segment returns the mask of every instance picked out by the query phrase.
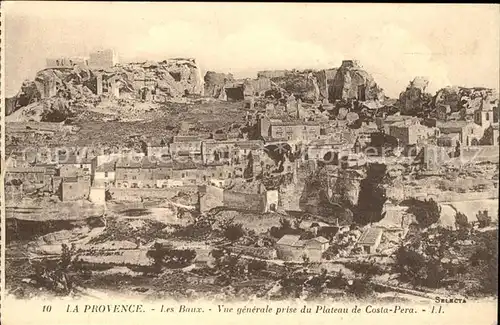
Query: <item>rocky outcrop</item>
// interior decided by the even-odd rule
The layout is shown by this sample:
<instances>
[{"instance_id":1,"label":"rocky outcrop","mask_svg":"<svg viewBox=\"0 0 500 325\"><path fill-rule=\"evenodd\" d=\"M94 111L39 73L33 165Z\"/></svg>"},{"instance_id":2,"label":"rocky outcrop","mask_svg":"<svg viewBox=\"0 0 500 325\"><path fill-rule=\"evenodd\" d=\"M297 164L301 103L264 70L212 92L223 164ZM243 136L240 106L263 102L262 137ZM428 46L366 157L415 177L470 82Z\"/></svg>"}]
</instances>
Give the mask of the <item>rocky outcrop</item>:
<instances>
[{"instance_id":1,"label":"rocky outcrop","mask_svg":"<svg viewBox=\"0 0 500 325\"><path fill-rule=\"evenodd\" d=\"M417 77L412 81L410 82L405 91L402 92L399 97L398 105L400 108L401 114L407 115L418 116L423 115L431 109L432 103L432 95L426 92L429 81L423 77Z\"/></svg>"},{"instance_id":2,"label":"rocky outcrop","mask_svg":"<svg viewBox=\"0 0 500 325\"><path fill-rule=\"evenodd\" d=\"M275 74L280 76L278 77L271 78L271 80L277 87L285 90L288 94L293 95L296 99L300 99L304 102L308 102L313 103L320 100L320 88L318 84L318 81L313 71L298 71L294 70L292 71L288 71L283 74L279 73Z\"/></svg>"},{"instance_id":3,"label":"rocky outcrop","mask_svg":"<svg viewBox=\"0 0 500 325\"><path fill-rule=\"evenodd\" d=\"M200 69L194 59L171 59L158 62L131 63L119 65L106 69L92 69L78 65L48 68L38 72L34 80L24 82L19 93L14 101L10 101L8 115L19 109L38 102L42 104L35 107L52 107L53 99L63 98L71 102L71 106L77 106L95 105L103 96L115 100L122 99L136 101L143 101L162 102L171 98L178 98L193 95L203 95L204 91L203 82Z\"/></svg>"},{"instance_id":4,"label":"rocky outcrop","mask_svg":"<svg viewBox=\"0 0 500 325\"><path fill-rule=\"evenodd\" d=\"M201 71L194 59L173 59L160 62L156 65L145 67L146 78L152 78L157 80L157 87L169 97L181 97L187 95L203 95L204 90L202 77L201 76Z\"/></svg>"},{"instance_id":5,"label":"rocky outcrop","mask_svg":"<svg viewBox=\"0 0 500 325\"><path fill-rule=\"evenodd\" d=\"M383 90L378 86L371 75L367 71L363 70L358 61L352 60L344 60L339 69L335 71L335 75L332 79L331 91L329 94L330 103L336 100L344 100L355 99L360 101L373 100L383 100L384 98ZM334 71L329 72L331 78Z\"/></svg>"},{"instance_id":6,"label":"rocky outcrop","mask_svg":"<svg viewBox=\"0 0 500 325\"><path fill-rule=\"evenodd\" d=\"M447 87L442 89L438 90L434 98L434 107L437 109L444 106L449 107L449 114L459 112L462 119L463 118L473 115L475 110L482 109L487 109L495 107L498 107L498 101L499 99L498 94L495 90L491 89L478 87L474 88L456 87Z\"/></svg>"},{"instance_id":7,"label":"rocky outcrop","mask_svg":"<svg viewBox=\"0 0 500 325\"><path fill-rule=\"evenodd\" d=\"M205 96L216 98L221 98L225 85L234 82L234 78L232 74L217 73L212 71L207 71L204 77L204 92Z\"/></svg>"}]
</instances>

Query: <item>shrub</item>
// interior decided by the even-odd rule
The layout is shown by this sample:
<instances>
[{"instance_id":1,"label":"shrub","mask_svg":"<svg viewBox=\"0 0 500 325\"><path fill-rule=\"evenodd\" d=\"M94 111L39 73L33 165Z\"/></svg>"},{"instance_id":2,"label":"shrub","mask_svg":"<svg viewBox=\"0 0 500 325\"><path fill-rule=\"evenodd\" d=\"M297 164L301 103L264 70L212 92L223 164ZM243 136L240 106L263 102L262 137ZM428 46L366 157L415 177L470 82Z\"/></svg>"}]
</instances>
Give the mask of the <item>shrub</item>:
<instances>
[{"instance_id":1,"label":"shrub","mask_svg":"<svg viewBox=\"0 0 500 325\"><path fill-rule=\"evenodd\" d=\"M479 211L477 214L477 218L479 223L479 227L484 228L484 227L488 227L491 223L492 219L489 215L487 210L483 211Z\"/></svg>"},{"instance_id":2,"label":"shrub","mask_svg":"<svg viewBox=\"0 0 500 325\"><path fill-rule=\"evenodd\" d=\"M153 267L155 271L159 273L164 265L171 267L183 267L190 264L196 256L196 252L194 250L182 249L181 250L173 249L171 245L165 244L155 243L152 249L147 252L147 257L153 260Z\"/></svg>"},{"instance_id":3,"label":"shrub","mask_svg":"<svg viewBox=\"0 0 500 325\"><path fill-rule=\"evenodd\" d=\"M265 261L253 259L253 260L250 261L247 266L249 274L250 273L256 273L267 269L267 264Z\"/></svg>"},{"instance_id":4,"label":"shrub","mask_svg":"<svg viewBox=\"0 0 500 325\"><path fill-rule=\"evenodd\" d=\"M407 201L408 207L408 212L416 216L416 218L420 227L426 228L435 223L439 220L440 216L441 209L437 202L431 199L422 201L415 199L411 199Z\"/></svg>"},{"instance_id":5,"label":"shrub","mask_svg":"<svg viewBox=\"0 0 500 325\"><path fill-rule=\"evenodd\" d=\"M466 229L469 227L469 223L468 219L466 215L458 211L455 217L455 222L458 229Z\"/></svg>"}]
</instances>

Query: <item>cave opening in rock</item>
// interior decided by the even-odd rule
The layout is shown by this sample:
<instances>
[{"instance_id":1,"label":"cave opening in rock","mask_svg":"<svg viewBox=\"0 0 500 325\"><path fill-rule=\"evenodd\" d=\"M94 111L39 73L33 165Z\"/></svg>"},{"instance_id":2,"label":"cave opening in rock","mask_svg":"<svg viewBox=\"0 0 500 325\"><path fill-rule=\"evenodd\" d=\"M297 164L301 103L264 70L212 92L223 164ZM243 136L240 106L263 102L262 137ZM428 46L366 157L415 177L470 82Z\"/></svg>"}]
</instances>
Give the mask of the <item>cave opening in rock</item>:
<instances>
[{"instance_id":1,"label":"cave opening in rock","mask_svg":"<svg viewBox=\"0 0 500 325\"><path fill-rule=\"evenodd\" d=\"M226 95L228 100L237 101L245 100L244 99L244 92L242 87L234 87L232 88L225 88Z\"/></svg>"},{"instance_id":2,"label":"cave opening in rock","mask_svg":"<svg viewBox=\"0 0 500 325\"><path fill-rule=\"evenodd\" d=\"M180 82L181 80L181 74L178 72L169 72L169 73L173 78L176 82Z\"/></svg>"}]
</instances>

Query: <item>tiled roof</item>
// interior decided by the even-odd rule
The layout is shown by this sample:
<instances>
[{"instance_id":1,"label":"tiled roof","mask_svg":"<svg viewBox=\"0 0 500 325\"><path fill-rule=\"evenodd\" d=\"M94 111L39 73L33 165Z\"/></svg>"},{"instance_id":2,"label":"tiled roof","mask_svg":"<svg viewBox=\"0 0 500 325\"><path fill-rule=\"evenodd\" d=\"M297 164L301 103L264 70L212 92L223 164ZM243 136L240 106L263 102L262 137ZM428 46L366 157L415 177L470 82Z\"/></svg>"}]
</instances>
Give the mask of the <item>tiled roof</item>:
<instances>
[{"instance_id":1,"label":"tiled roof","mask_svg":"<svg viewBox=\"0 0 500 325\"><path fill-rule=\"evenodd\" d=\"M187 136L175 136L173 137L173 141L174 143L179 142L197 142L202 140L197 136L191 136L185 135Z\"/></svg>"},{"instance_id":2,"label":"tiled roof","mask_svg":"<svg viewBox=\"0 0 500 325\"><path fill-rule=\"evenodd\" d=\"M111 162L105 163L99 166L97 166L96 171L97 172L110 172L115 171L115 168L116 162L115 161Z\"/></svg>"},{"instance_id":3,"label":"tiled roof","mask_svg":"<svg viewBox=\"0 0 500 325\"><path fill-rule=\"evenodd\" d=\"M67 155L63 154L58 156L57 161L60 164L90 164L91 162L92 161L88 158L79 156L72 154Z\"/></svg>"},{"instance_id":4,"label":"tiled roof","mask_svg":"<svg viewBox=\"0 0 500 325\"><path fill-rule=\"evenodd\" d=\"M369 228L363 233L358 241L358 244L365 245L374 245L376 242L379 236L381 236L383 232L383 229L379 228Z\"/></svg>"},{"instance_id":5,"label":"tiled roof","mask_svg":"<svg viewBox=\"0 0 500 325\"><path fill-rule=\"evenodd\" d=\"M316 241L323 244L326 243L330 242L329 241L329 240L321 236L314 238L309 241Z\"/></svg>"},{"instance_id":6,"label":"tiled roof","mask_svg":"<svg viewBox=\"0 0 500 325\"><path fill-rule=\"evenodd\" d=\"M277 241L278 246L279 245L294 246L300 246L303 244L300 240L300 235L285 235Z\"/></svg>"},{"instance_id":7,"label":"tiled roof","mask_svg":"<svg viewBox=\"0 0 500 325\"><path fill-rule=\"evenodd\" d=\"M45 168L41 167L10 167L6 169L7 174L8 173L45 173Z\"/></svg>"},{"instance_id":8,"label":"tiled roof","mask_svg":"<svg viewBox=\"0 0 500 325\"><path fill-rule=\"evenodd\" d=\"M74 183L78 182L78 177L64 177L63 179L63 183Z\"/></svg>"}]
</instances>

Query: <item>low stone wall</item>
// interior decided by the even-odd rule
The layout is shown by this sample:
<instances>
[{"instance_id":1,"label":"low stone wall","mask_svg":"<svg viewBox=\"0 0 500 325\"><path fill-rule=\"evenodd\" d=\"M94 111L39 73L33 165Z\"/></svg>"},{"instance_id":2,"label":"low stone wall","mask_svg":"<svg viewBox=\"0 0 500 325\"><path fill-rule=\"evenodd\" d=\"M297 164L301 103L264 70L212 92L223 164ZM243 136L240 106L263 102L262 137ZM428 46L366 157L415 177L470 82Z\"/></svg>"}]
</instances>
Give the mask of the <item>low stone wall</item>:
<instances>
[{"instance_id":1,"label":"low stone wall","mask_svg":"<svg viewBox=\"0 0 500 325\"><path fill-rule=\"evenodd\" d=\"M149 188L110 188L109 192L113 200L121 201L119 200L128 201L141 200L141 198L148 199L170 199L182 192L190 194L196 194L198 190L197 186L182 186L184 187L168 188L155 189Z\"/></svg>"},{"instance_id":2,"label":"low stone wall","mask_svg":"<svg viewBox=\"0 0 500 325\"><path fill-rule=\"evenodd\" d=\"M267 247L255 247L243 246L235 245L230 248L231 251L235 253L242 253L246 255L252 256L265 259L276 259L277 257L277 253L276 249Z\"/></svg>"}]
</instances>

